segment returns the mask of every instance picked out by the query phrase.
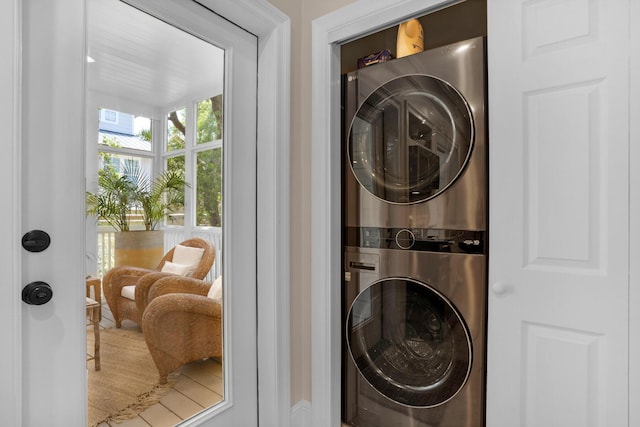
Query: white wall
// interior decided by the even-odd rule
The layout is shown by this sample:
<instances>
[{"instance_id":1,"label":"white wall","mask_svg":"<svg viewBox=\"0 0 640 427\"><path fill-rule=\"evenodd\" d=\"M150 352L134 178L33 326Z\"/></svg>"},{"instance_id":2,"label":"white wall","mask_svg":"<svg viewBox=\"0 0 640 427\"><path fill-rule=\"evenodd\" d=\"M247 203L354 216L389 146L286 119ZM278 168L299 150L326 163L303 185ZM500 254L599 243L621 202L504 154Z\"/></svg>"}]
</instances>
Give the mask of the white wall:
<instances>
[{"instance_id":1,"label":"white wall","mask_svg":"<svg viewBox=\"0 0 640 427\"><path fill-rule=\"evenodd\" d=\"M349 4L355 0L268 0L275 6L291 18L291 65L291 176L291 313L291 397L292 405L300 401L311 401L311 228L311 169L312 165L311 152L311 78L311 22L315 19Z\"/></svg>"}]
</instances>

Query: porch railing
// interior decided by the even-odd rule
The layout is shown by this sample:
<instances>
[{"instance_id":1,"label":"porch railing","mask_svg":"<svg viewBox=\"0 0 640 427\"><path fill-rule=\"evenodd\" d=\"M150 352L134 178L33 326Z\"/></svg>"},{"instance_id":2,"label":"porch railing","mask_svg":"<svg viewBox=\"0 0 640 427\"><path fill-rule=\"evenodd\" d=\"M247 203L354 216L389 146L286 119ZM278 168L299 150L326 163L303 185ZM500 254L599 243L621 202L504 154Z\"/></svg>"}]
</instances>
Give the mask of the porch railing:
<instances>
[{"instance_id":1,"label":"porch railing","mask_svg":"<svg viewBox=\"0 0 640 427\"><path fill-rule=\"evenodd\" d=\"M212 227L207 229L199 229L188 234L181 228L170 228L164 230L164 243L165 253L171 248L183 241L192 237L199 237L204 239L213 245L216 250L215 262L205 280L212 281L222 273L222 232L221 228ZM101 278L108 270L114 266L115 252L114 238L115 232L108 230L99 230L97 242L97 266L98 274Z\"/></svg>"}]
</instances>

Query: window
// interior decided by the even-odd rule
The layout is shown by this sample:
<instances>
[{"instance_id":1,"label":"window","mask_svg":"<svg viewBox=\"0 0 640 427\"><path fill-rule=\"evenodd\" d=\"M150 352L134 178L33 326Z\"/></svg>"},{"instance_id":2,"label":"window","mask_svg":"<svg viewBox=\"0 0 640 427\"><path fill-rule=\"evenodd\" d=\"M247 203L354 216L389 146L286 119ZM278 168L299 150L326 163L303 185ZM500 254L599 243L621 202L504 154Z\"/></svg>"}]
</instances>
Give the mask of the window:
<instances>
[{"instance_id":1,"label":"window","mask_svg":"<svg viewBox=\"0 0 640 427\"><path fill-rule=\"evenodd\" d=\"M171 171L177 171L181 176L185 176L185 155L178 155L167 158L166 170ZM184 205L179 208L180 209L175 209L167 213L166 218L166 225L181 226L185 226L185 217L184 219L185 212ZM183 201L185 196L184 189L181 195Z\"/></svg>"},{"instance_id":2,"label":"window","mask_svg":"<svg viewBox=\"0 0 640 427\"><path fill-rule=\"evenodd\" d=\"M195 193L196 199L195 208L196 226L222 227L222 130L223 126L222 111L222 95L201 100L197 105L196 143L200 149L196 155L196 189Z\"/></svg>"},{"instance_id":3,"label":"window","mask_svg":"<svg viewBox=\"0 0 640 427\"><path fill-rule=\"evenodd\" d=\"M140 159L131 157L124 160L124 166L120 173L127 176L133 183L139 184L139 179L141 170L140 165Z\"/></svg>"},{"instance_id":4,"label":"window","mask_svg":"<svg viewBox=\"0 0 640 427\"><path fill-rule=\"evenodd\" d=\"M118 112L113 110L103 109L102 112L102 121L117 124L118 122Z\"/></svg>"},{"instance_id":5,"label":"window","mask_svg":"<svg viewBox=\"0 0 640 427\"><path fill-rule=\"evenodd\" d=\"M197 152L196 158L196 226L205 226L222 227L222 147Z\"/></svg>"},{"instance_id":6,"label":"window","mask_svg":"<svg viewBox=\"0 0 640 427\"><path fill-rule=\"evenodd\" d=\"M146 117L138 116L131 114L104 109L101 109L99 114L98 139L98 144L105 146L116 148L121 148L151 152L152 148L151 119ZM117 118L115 122L104 118L114 118L113 114Z\"/></svg>"},{"instance_id":7,"label":"window","mask_svg":"<svg viewBox=\"0 0 640 427\"><path fill-rule=\"evenodd\" d=\"M149 177L153 176L154 155L152 148L151 119L123 112L103 108L99 110L98 149L98 176L113 176L117 177L126 176L131 181L137 184L141 182L149 186ZM136 215L131 217L130 225L132 229L145 229L144 224L141 218ZM99 225L106 225L100 222Z\"/></svg>"},{"instance_id":8,"label":"window","mask_svg":"<svg viewBox=\"0 0 640 427\"><path fill-rule=\"evenodd\" d=\"M153 159L123 154L110 153L102 151L99 151L99 158L98 162L100 174L105 173L109 173L117 175L127 175L133 182L137 183L141 176L149 176L152 165L152 160Z\"/></svg>"},{"instance_id":9,"label":"window","mask_svg":"<svg viewBox=\"0 0 640 427\"><path fill-rule=\"evenodd\" d=\"M196 139L198 145L222 139L223 120L222 115L222 94L214 97L203 100L197 103L197 135Z\"/></svg>"},{"instance_id":10,"label":"window","mask_svg":"<svg viewBox=\"0 0 640 427\"><path fill-rule=\"evenodd\" d=\"M221 94L190 103L167 114L167 136L164 155L166 170L175 170L183 174L191 189L188 193L191 199L185 204L185 210L180 212L172 212L167 215L166 225L188 225L198 227L222 227L222 179L223 157L222 141L223 127L223 98Z\"/></svg>"},{"instance_id":11,"label":"window","mask_svg":"<svg viewBox=\"0 0 640 427\"><path fill-rule=\"evenodd\" d=\"M186 108L184 108L170 112L167 117L168 121L167 131L168 129L166 150L167 152L185 149L186 131L187 124L186 115Z\"/></svg>"},{"instance_id":12,"label":"window","mask_svg":"<svg viewBox=\"0 0 640 427\"><path fill-rule=\"evenodd\" d=\"M116 155L112 155L104 153L101 156L102 162L99 169L106 170L111 170L115 173L120 173L120 159Z\"/></svg>"}]
</instances>

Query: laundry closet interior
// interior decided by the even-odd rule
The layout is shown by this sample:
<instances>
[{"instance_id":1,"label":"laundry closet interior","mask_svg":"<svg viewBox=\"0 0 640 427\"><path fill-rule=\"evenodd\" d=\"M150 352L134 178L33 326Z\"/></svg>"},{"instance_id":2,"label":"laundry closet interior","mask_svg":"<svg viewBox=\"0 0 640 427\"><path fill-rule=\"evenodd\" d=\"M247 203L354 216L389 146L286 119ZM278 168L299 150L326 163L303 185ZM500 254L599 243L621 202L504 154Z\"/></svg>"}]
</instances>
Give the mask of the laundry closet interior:
<instances>
[{"instance_id":1,"label":"laundry closet interior","mask_svg":"<svg viewBox=\"0 0 640 427\"><path fill-rule=\"evenodd\" d=\"M347 427L481 427L485 425L488 220L488 159L486 47L486 0L470 0L406 22L406 31L397 25L341 46L342 164L342 259L344 275L342 285L342 424ZM417 27L423 32L422 48L408 54L403 52L403 35L415 36Z\"/></svg>"}]
</instances>

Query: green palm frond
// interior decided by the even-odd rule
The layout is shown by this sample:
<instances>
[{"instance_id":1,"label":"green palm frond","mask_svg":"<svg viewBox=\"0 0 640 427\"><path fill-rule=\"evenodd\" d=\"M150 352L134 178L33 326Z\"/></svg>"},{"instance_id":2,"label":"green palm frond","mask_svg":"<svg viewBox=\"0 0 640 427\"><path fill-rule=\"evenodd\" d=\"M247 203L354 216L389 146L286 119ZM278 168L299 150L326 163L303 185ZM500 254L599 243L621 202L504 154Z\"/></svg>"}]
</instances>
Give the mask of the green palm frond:
<instances>
[{"instance_id":1,"label":"green palm frond","mask_svg":"<svg viewBox=\"0 0 640 427\"><path fill-rule=\"evenodd\" d=\"M121 177L112 170L102 170L98 179L99 190L96 194L87 192L87 214L96 215L119 231L130 231L130 216L133 211L141 211L146 230L154 230L163 219L167 213L175 211L184 205L184 189L190 185L185 182L183 175L177 171L165 171L153 180L142 168L126 165Z\"/></svg>"}]
</instances>

